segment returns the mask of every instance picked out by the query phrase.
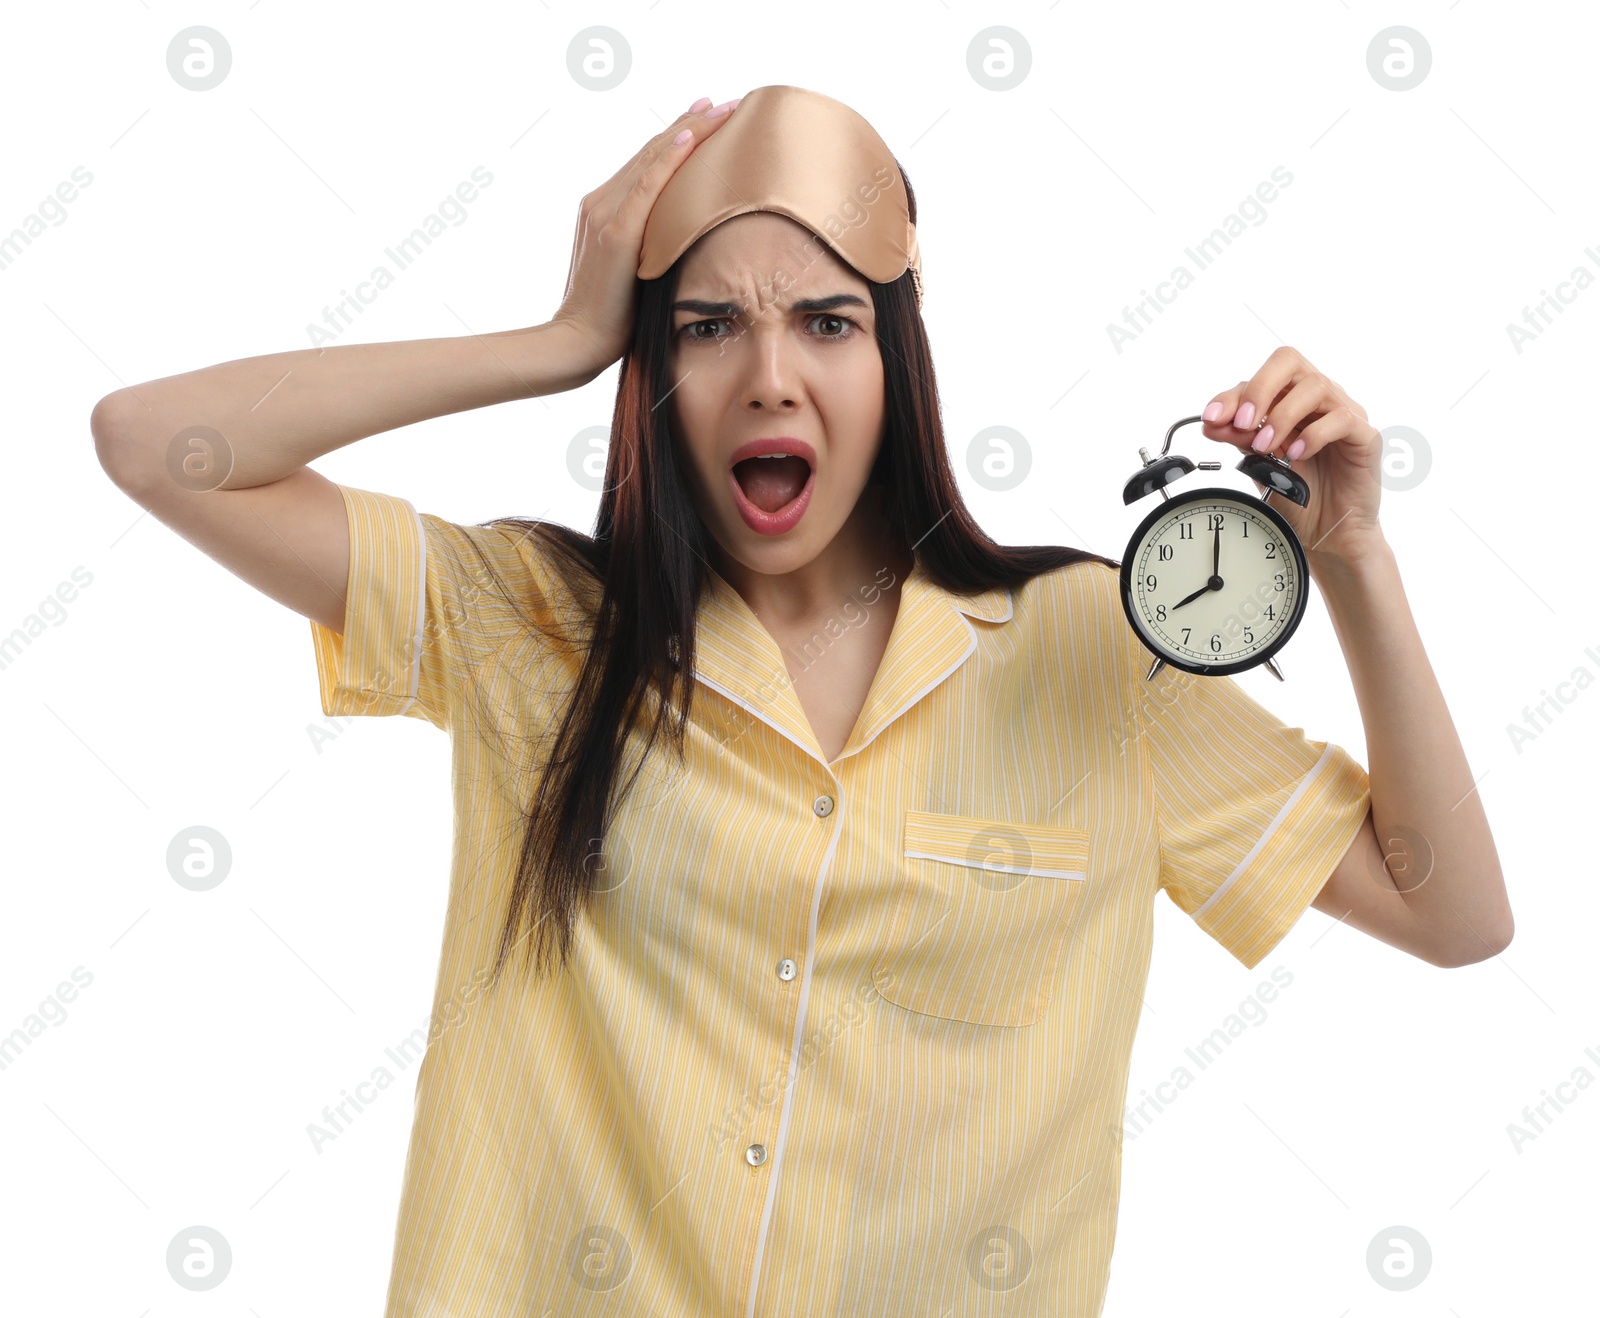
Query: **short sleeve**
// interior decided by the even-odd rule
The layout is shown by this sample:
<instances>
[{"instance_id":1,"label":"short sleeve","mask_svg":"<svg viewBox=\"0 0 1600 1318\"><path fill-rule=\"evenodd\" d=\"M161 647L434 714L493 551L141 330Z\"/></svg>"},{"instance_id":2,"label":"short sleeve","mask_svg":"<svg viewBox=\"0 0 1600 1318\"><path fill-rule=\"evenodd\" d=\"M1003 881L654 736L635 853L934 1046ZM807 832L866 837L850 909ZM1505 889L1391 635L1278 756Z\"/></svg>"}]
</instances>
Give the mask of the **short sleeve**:
<instances>
[{"instance_id":1,"label":"short sleeve","mask_svg":"<svg viewBox=\"0 0 1600 1318\"><path fill-rule=\"evenodd\" d=\"M506 591L522 595L521 609L545 607L549 576L535 569L536 559L526 537L512 529L457 524L416 510L403 498L341 485L348 520L350 551L344 632L339 633L311 620L322 710L329 715L405 715L427 720L443 730L450 727L464 687L478 667L526 625ZM480 549L502 579L486 568Z\"/></svg>"},{"instance_id":2,"label":"short sleeve","mask_svg":"<svg viewBox=\"0 0 1600 1318\"><path fill-rule=\"evenodd\" d=\"M1141 670L1135 680L1142 689L1134 703L1143 734L1160 843L1160 884L1174 903L1245 966L1252 969L1286 935L1320 891L1366 819L1370 797L1367 771L1340 745L1308 739L1302 728L1288 726L1248 694L1232 676L1198 676L1168 666L1146 683Z\"/></svg>"}]
</instances>

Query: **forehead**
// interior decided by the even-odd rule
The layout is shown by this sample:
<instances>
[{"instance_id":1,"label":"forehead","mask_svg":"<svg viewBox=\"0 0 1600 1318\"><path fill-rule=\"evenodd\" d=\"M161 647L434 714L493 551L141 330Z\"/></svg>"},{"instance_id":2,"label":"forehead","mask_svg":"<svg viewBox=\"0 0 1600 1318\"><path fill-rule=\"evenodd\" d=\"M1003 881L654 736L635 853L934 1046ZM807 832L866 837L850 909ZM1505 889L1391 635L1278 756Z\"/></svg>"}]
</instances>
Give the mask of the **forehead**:
<instances>
[{"instance_id":1,"label":"forehead","mask_svg":"<svg viewBox=\"0 0 1600 1318\"><path fill-rule=\"evenodd\" d=\"M827 285L830 292L848 291L871 297L867 281L838 257L812 231L788 217L774 212L749 212L720 223L697 240L684 256L678 287L679 297L716 299L751 287L792 289L802 294Z\"/></svg>"}]
</instances>

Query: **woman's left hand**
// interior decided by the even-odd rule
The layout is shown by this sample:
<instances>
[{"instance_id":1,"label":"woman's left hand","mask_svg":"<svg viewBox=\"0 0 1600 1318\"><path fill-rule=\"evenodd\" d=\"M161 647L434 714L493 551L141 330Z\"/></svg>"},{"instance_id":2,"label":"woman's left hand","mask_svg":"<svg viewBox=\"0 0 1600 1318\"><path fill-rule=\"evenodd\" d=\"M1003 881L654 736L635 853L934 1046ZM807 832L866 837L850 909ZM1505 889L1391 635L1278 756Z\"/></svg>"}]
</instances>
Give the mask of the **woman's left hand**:
<instances>
[{"instance_id":1,"label":"woman's left hand","mask_svg":"<svg viewBox=\"0 0 1600 1318\"><path fill-rule=\"evenodd\" d=\"M1289 460L1311 489L1307 507L1301 508L1279 494L1271 503L1292 526L1308 553L1320 558L1358 559L1383 538L1378 522L1382 436L1368 421L1366 411L1294 349L1284 345L1275 350L1251 379L1215 396L1206 409L1212 418L1202 425L1205 437L1248 449L1276 453Z\"/></svg>"}]
</instances>

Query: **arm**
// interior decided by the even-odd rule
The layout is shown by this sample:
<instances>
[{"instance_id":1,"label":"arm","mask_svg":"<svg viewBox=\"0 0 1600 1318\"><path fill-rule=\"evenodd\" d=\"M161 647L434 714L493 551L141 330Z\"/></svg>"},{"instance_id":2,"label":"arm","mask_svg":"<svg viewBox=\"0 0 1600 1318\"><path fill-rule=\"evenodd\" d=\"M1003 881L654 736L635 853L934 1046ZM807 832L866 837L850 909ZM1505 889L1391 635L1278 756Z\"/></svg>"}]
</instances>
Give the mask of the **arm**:
<instances>
[{"instance_id":1,"label":"arm","mask_svg":"<svg viewBox=\"0 0 1600 1318\"><path fill-rule=\"evenodd\" d=\"M1276 505L1305 544L1312 576L1323 590L1361 709L1368 750L1369 818L1313 903L1318 909L1437 966L1463 966L1500 953L1513 937L1513 920L1493 838L1461 744L1408 605L1394 556L1378 524L1384 442L1358 403L1287 344L1275 350L1252 379L1215 397L1204 413L1207 437L1287 458L1306 481L1310 498L1303 509L1281 499Z\"/></svg>"},{"instance_id":2,"label":"arm","mask_svg":"<svg viewBox=\"0 0 1600 1318\"><path fill-rule=\"evenodd\" d=\"M1493 838L1466 756L1407 602L1394 553L1380 540L1353 558L1312 556L1313 575L1322 591L1351 674L1366 733L1372 799L1368 822L1313 903L1319 910L1439 966L1463 966L1497 955L1512 940L1513 918Z\"/></svg>"},{"instance_id":3,"label":"arm","mask_svg":"<svg viewBox=\"0 0 1600 1318\"><path fill-rule=\"evenodd\" d=\"M119 390L99 400L89 421L101 465L116 485L160 520L263 592L335 631L343 630L351 553L345 503L339 487L306 465L329 451L368 436L436 416L579 387L623 355L633 334L638 265L645 223L662 187L697 145L730 119L725 106L701 117L697 102L581 201L563 302L549 324L484 335L301 350L241 359Z\"/></svg>"},{"instance_id":4,"label":"arm","mask_svg":"<svg viewBox=\"0 0 1600 1318\"><path fill-rule=\"evenodd\" d=\"M576 387L599 373L565 326L554 324L490 335L340 346L235 360L123 389L101 398L89 421L102 467L115 484L159 520L265 595L337 632L344 631L350 552L346 507L338 486L306 464L360 438L435 416ZM222 441L197 442L179 435L197 425L218 433Z\"/></svg>"},{"instance_id":5,"label":"arm","mask_svg":"<svg viewBox=\"0 0 1600 1318\"><path fill-rule=\"evenodd\" d=\"M115 391L98 402L91 419L102 463L109 473L138 477L165 468L167 444L184 428L202 424L222 434L228 446L227 476L212 488L236 491L276 482L326 453L365 437L442 415L580 387L596 375L564 326L553 323L492 334L297 350L235 360Z\"/></svg>"}]
</instances>

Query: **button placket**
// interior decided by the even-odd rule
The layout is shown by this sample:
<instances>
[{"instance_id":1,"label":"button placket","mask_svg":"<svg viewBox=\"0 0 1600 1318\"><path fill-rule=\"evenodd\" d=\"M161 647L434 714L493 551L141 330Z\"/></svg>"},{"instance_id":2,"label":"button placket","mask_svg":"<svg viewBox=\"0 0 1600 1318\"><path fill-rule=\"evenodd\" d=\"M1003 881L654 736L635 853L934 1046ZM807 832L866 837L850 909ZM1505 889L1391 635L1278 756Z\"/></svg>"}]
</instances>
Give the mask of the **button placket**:
<instances>
[{"instance_id":1,"label":"button placket","mask_svg":"<svg viewBox=\"0 0 1600 1318\"><path fill-rule=\"evenodd\" d=\"M823 793L813 799L813 812L818 819L827 818L835 812L836 800L831 794ZM745 1159L751 1167L760 1167L768 1161L769 1154L766 1144L752 1143L745 1149ZM798 974L798 964L794 958L782 957L777 965L778 979L787 982L795 980ZM786 1102L792 1099L791 1094L786 1096Z\"/></svg>"}]
</instances>

